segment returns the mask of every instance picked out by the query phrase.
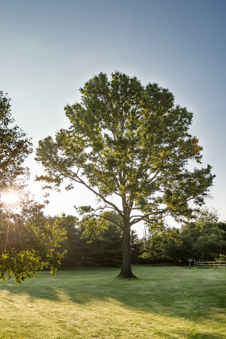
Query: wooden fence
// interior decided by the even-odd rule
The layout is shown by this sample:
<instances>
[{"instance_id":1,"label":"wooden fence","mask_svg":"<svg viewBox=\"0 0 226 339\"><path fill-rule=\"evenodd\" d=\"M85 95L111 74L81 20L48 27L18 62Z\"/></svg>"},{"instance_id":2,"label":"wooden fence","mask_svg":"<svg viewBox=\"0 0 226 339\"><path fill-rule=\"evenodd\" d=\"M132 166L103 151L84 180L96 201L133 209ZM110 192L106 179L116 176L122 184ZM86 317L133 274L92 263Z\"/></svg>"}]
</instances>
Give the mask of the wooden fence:
<instances>
[{"instance_id":1,"label":"wooden fence","mask_svg":"<svg viewBox=\"0 0 226 339\"><path fill-rule=\"evenodd\" d=\"M194 261L194 267L203 267L224 268L226 269L226 261Z\"/></svg>"}]
</instances>

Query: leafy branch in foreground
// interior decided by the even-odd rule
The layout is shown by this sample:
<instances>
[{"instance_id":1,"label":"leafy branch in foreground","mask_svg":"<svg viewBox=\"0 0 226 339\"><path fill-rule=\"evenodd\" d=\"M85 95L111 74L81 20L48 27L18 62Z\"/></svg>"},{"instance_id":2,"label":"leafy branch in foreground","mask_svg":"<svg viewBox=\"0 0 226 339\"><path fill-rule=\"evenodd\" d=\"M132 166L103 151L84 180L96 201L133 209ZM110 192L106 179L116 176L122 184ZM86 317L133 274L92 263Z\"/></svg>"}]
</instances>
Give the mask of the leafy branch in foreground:
<instances>
[{"instance_id":1,"label":"leafy branch in foreground","mask_svg":"<svg viewBox=\"0 0 226 339\"><path fill-rule=\"evenodd\" d=\"M14 121L11 114L11 107L10 100L0 90L0 280L9 278L14 274L17 284L32 276L36 275L36 271L48 266L54 274L63 255L57 250L64 238L65 231L59 227L57 220L52 226L42 211L43 205L36 202L25 191L26 182L28 175L28 169L23 166L24 161L28 155L32 152L31 143L26 137L25 133L17 126L11 127L11 125ZM12 201L12 195L19 200L17 203ZM11 194L11 199L5 199Z\"/></svg>"},{"instance_id":2,"label":"leafy branch in foreground","mask_svg":"<svg viewBox=\"0 0 226 339\"><path fill-rule=\"evenodd\" d=\"M5 280L10 278L14 275L16 282L20 283L24 280L33 276L37 276L36 271L45 268L50 268L51 273L54 274L59 266L64 255L64 252L60 251L60 244L65 240L66 231L62 228L58 218L55 219L54 223L51 223L49 218L43 215L43 205L36 202L32 199L24 199L20 210L14 210L9 208L0 210L0 280Z\"/></svg>"}]
</instances>

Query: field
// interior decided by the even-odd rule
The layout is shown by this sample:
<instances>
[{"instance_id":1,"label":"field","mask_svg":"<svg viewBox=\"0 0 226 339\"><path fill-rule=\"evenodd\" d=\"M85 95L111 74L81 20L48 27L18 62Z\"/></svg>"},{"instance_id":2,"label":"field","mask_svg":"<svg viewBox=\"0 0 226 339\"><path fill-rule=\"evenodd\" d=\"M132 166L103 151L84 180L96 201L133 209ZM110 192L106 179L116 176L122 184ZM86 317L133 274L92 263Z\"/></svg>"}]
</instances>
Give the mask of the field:
<instances>
[{"instance_id":1,"label":"field","mask_svg":"<svg viewBox=\"0 0 226 339\"><path fill-rule=\"evenodd\" d=\"M133 266L133 272L140 278L130 280L114 279L120 269L110 268L81 268L59 271L54 278L47 272L39 272L39 279L31 278L18 287L12 279L8 282L0 282L0 338L24 339L28 338L43 339L53 338L62 339L77 338L81 339L98 338L129 338L151 339L164 338L181 338L226 339L226 269L191 269L183 267L177 267Z\"/></svg>"}]
</instances>

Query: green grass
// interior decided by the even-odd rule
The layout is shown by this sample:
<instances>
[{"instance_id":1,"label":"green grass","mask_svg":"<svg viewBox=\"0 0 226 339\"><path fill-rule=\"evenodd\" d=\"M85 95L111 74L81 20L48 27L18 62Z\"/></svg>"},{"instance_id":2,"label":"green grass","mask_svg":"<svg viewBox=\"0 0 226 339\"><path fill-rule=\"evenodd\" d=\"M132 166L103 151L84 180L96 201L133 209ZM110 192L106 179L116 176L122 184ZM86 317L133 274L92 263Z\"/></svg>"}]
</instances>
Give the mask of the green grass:
<instances>
[{"instance_id":1,"label":"green grass","mask_svg":"<svg viewBox=\"0 0 226 339\"><path fill-rule=\"evenodd\" d=\"M192 269L181 267L134 266L133 271L140 279L127 280L114 278L118 273L120 269L104 268L81 268L59 271L56 277L52 277L48 272L40 272L38 279L32 278L17 286L13 280L6 282L0 282L0 338L24 339L29 338L42 339L55 338L62 339L77 338L81 339L96 338L139 338L143 339L148 338L181 338L226 339L226 269Z\"/></svg>"}]
</instances>

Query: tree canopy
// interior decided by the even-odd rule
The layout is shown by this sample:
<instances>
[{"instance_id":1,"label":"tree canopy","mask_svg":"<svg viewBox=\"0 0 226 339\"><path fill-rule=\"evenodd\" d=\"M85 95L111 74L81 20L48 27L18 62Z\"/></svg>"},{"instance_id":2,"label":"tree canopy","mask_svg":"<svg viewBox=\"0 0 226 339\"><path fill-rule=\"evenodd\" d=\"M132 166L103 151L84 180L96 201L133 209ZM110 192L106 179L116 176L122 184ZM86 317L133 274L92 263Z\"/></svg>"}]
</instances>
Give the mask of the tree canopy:
<instances>
[{"instance_id":1,"label":"tree canopy","mask_svg":"<svg viewBox=\"0 0 226 339\"><path fill-rule=\"evenodd\" d=\"M141 220L153 225L163 225L165 216L170 215L179 221L183 217L191 217L193 209L190 203L193 202L193 206L202 206L215 176L211 174L211 166L189 170L188 166L190 159L201 165L201 148L196 137L188 133L193 114L186 109L174 104L174 97L167 89L163 89L156 84L148 84L144 87L136 77L131 78L125 74L115 71L110 81L105 73L93 77L80 89L81 95L81 102L65 106L65 112L70 122L70 129L62 129L56 133L55 140L50 136L39 142L36 155L36 160L42 163L45 169L46 175L39 178L53 184L58 188L65 178L69 180L68 189L73 187L74 182L81 184L96 195L99 203L99 207L83 206L78 209L87 228L95 229L99 224L99 219L110 220L110 216L114 211L122 218L122 224L117 225L123 229L123 253L121 277L133 277L130 265L130 228Z\"/></svg>"}]
</instances>

